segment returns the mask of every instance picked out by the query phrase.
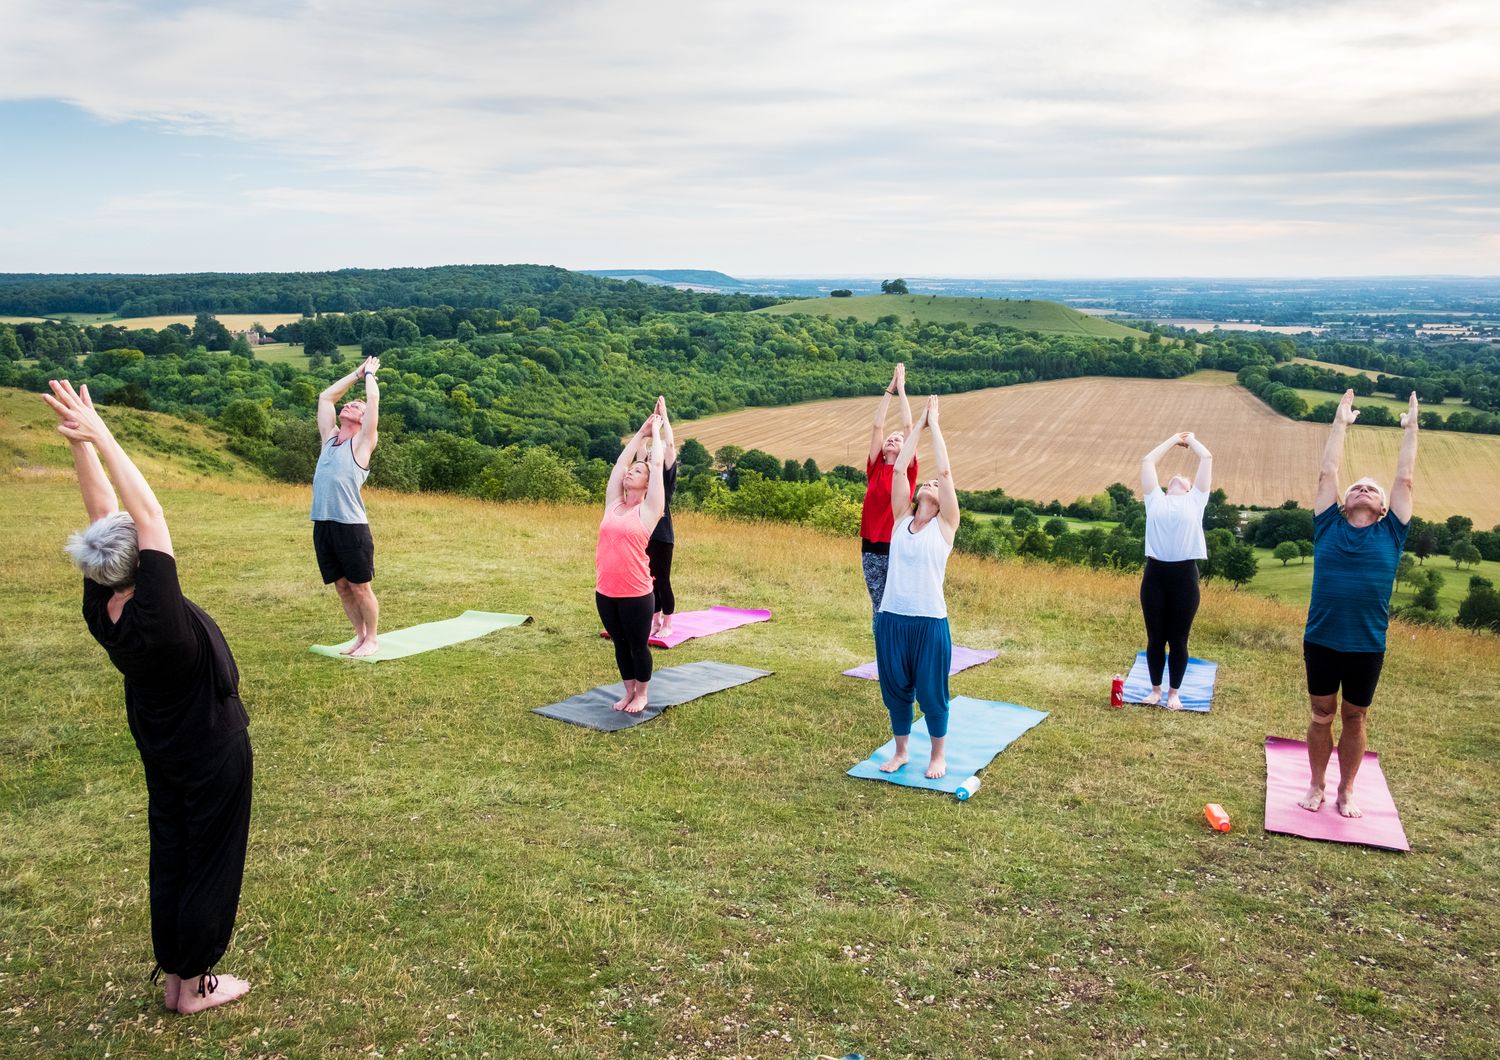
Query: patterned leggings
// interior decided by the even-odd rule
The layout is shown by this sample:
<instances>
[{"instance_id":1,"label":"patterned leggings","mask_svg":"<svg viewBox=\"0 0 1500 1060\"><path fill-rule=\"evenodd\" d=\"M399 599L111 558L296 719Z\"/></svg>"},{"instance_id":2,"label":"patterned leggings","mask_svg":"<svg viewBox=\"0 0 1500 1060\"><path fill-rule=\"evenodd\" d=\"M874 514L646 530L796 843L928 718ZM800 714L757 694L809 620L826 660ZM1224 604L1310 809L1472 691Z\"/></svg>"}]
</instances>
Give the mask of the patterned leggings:
<instances>
[{"instance_id":1,"label":"patterned leggings","mask_svg":"<svg viewBox=\"0 0 1500 1060\"><path fill-rule=\"evenodd\" d=\"M875 616L879 611L885 588L889 561L889 555L866 552L862 554L862 571L872 603L872 633L874 628Z\"/></svg>"}]
</instances>

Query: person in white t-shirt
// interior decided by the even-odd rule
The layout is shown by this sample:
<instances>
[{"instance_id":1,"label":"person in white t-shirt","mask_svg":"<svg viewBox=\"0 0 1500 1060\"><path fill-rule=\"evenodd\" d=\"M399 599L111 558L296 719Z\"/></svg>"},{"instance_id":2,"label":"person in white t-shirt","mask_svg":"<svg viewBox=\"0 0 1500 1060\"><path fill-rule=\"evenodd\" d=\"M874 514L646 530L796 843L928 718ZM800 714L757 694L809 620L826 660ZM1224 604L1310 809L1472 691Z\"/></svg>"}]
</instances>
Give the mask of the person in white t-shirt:
<instances>
[{"instance_id":1,"label":"person in white t-shirt","mask_svg":"<svg viewBox=\"0 0 1500 1060\"><path fill-rule=\"evenodd\" d=\"M1180 689L1189 660L1188 636L1200 602L1198 561L1207 558L1203 521L1211 484L1212 455L1191 432L1181 432L1168 438L1144 457L1141 464L1141 483L1147 518L1145 540L1146 565L1139 593L1147 632L1147 663L1153 690L1143 702L1151 706L1161 702L1163 671L1168 669L1169 683L1166 705L1171 710L1181 710ZM1170 449L1179 446L1190 449L1200 458L1194 480L1178 475L1171 477L1164 492L1158 480L1157 464Z\"/></svg>"}]
</instances>

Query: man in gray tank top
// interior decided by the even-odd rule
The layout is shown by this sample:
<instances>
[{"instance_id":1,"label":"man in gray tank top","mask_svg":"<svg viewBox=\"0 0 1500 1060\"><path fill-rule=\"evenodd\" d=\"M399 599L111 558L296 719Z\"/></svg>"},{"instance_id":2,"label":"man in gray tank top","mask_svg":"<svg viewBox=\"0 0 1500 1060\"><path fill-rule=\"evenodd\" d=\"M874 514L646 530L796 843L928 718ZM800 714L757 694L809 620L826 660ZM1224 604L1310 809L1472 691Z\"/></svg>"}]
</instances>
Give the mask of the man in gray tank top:
<instances>
[{"instance_id":1,"label":"man in gray tank top","mask_svg":"<svg viewBox=\"0 0 1500 1060\"><path fill-rule=\"evenodd\" d=\"M369 357L352 373L334 382L319 395L317 414L321 450L314 474L311 513L315 552L324 583L334 585L356 637L341 653L357 658L376 653L379 606L371 587L374 574L374 549L361 492L377 442L379 390L376 378L380 358ZM362 377L365 383L365 400L351 400L336 410L335 403Z\"/></svg>"}]
</instances>

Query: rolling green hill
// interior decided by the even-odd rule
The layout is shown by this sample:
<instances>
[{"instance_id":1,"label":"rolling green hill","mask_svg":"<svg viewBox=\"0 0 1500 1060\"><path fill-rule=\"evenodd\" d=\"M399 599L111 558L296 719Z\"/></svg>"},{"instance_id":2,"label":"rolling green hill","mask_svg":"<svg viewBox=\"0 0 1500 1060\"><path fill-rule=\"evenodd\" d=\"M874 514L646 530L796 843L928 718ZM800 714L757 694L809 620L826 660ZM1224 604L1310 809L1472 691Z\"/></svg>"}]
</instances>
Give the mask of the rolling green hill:
<instances>
[{"instance_id":1,"label":"rolling green hill","mask_svg":"<svg viewBox=\"0 0 1500 1060\"><path fill-rule=\"evenodd\" d=\"M1370 730L1415 849L1407 856L1263 834L1263 736L1304 732L1300 609L1208 585L1194 632L1193 651L1222 664L1212 715L1106 709L1109 677L1140 647L1136 577L952 556L946 588L956 642L1001 649L999 660L954 677L952 693L1028 704L1052 714L993 763L973 801L852 780L843 772L889 736L877 685L838 674L871 655L868 602L851 542L790 527L678 515L675 577L680 606L770 606L774 620L657 654L658 667L708 658L763 667L774 677L679 707L639 729L610 736L537 718L530 709L615 678L591 598L597 510L369 492L387 630L473 608L532 613L533 624L376 668L310 655L306 645L340 636L345 619L316 574L302 489L200 472L212 432L124 410L170 519L185 591L218 619L239 661L256 754L256 801L238 933L219 969L248 977L253 993L207 1017L167 1018L149 984L145 793L115 674L78 617L78 580L59 547L83 516L65 452L34 396L0 393L0 610L5 622L0 674L0 1056L123 1056L809 1057L858 1051L872 1057L1314 1055L1493 1056L1497 982L1484 955L1500 951L1494 807L1500 796L1500 639L1396 625ZM1208 800L1228 808L1235 831L1213 834L1200 817Z\"/></svg>"},{"instance_id":2,"label":"rolling green hill","mask_svg":"<svg viewBox=\"0 0 1500 1060\"><path fill-rule=\"evenodd\" d=\"M905 322L989 324L1051 334L1065 334L1106 338L1143 337L1145 333L1102 318L1086 315L1057 302L920 295L869 295L844 298L809 299L783 303L755 311L763 314L786 315L801 313L839 318L852 317L870 323L886 315L895 315Z\"/></svg>"}]
</instances>

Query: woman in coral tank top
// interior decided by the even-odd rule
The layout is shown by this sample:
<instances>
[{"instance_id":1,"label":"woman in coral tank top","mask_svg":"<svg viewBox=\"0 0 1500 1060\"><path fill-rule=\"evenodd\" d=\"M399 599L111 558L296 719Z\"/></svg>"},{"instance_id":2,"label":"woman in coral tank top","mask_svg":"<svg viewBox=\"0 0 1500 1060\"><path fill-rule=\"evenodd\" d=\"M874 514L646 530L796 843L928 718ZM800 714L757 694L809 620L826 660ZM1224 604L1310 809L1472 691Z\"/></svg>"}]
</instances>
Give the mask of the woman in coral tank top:
<instances>
[{"instance_id":1,"label":"woman in coral tank top","mask_svg":"<svg viewBox=\"0 0 1500 1060\"><path fill-rule=\"evenodd\" d=\"M614 709L636 714L646 707L653 662L648 643L655 609L653 583L646 548L664 507L663 452L660 416L653 414L647 419L618 457L607 486L605 510L601 521L596 549L596 605L602 622L614 646L617 665L626 690L622 698L614 703ZM649 453L645 451L648 434L651 441Z\"/></svg>"}]
</instances>

